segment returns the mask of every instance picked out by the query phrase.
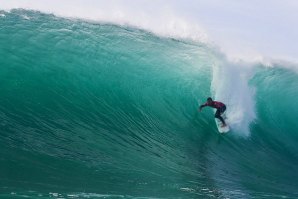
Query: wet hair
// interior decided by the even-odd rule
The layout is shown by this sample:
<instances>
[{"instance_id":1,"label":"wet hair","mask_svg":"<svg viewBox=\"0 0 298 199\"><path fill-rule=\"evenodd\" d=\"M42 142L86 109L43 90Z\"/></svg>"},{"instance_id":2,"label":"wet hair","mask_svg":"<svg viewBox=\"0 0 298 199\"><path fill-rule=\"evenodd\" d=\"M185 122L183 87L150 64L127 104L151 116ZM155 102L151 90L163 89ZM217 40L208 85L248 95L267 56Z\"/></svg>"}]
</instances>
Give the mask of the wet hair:
<instances>
[{"instance_id":1,"label":"wet hair","mask_svg":"<svg viewBox=\"0 0 298 199\"><path fill-rule=\"evenodd\" d=\"M207 100L208 102L209 100L213 101L211 97L208 97Z\"/></svg>"}]
</instances>

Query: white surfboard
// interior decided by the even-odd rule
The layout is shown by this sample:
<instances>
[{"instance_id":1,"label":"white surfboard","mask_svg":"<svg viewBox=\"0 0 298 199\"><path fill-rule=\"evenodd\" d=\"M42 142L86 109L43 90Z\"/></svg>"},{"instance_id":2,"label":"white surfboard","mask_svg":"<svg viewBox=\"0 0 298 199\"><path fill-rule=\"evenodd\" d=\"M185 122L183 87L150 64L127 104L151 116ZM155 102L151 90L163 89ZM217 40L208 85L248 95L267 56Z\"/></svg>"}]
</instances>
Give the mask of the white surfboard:
<instances>
[{"instance_id":1,"label":"white surfboard","mask_svg":"<svg viewBox=\"0 0 298 199\"><path fill-rule=\"evenodd\" d=\"M222 123L219 119L215 118L215 121L219 132L222 133L226 133L230 131L230 128L228 124L227 118L225 113L221 114L221 116L225 121L226 122L226 126L224 127L222 127Z\"/></svg>"}]
</instances>

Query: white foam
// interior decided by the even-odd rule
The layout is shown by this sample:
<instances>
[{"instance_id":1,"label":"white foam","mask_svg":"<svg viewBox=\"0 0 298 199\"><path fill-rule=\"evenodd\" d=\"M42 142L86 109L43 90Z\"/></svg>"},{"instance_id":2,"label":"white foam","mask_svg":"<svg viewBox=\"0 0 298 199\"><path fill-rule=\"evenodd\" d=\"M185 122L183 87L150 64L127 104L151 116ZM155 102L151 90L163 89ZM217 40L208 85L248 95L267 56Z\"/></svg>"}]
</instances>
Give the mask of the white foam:
<instances>
[{"instance_id":1,"label":"white foam","mask_svg":"<svg viewBox=\"0 0 298 199\"><path fill-rule=\"evenodd\" d=\"M21 15L22 18L26 20L31 20L29 19L31 18L26 15Z\"/></svg>"},{"instance_id":2,"label":"white foam","mask_svg":"<svg viewBox=\"0 0 298 199\"><path fill-rule=\"evenodd\" d=\"M251 123L256 118L255 109L254 93L254 88L249 86L248 83L249 80L253 74L253 68L249 64L238 62L229 62L224 59L219 62L213 64L212 92L214 96L214 100L223 101L227 106L227 115L231 129L238 134L243 136L247 136L251 133L249 127Z\"/></svg>"}]
</instances>

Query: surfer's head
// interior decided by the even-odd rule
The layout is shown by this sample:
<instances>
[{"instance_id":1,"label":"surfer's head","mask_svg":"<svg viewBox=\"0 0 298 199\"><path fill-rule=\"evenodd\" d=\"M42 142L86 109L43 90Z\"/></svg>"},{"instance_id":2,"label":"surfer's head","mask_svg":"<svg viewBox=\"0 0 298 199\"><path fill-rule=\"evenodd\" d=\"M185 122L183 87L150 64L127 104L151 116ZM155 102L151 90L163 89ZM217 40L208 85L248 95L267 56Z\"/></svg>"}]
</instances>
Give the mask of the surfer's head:
<instances>
[{"instance_id":1,"label":"surfer's head","mask_svg":"<svg viewBox=\"0 0 298 199\"><path fill-rule=\"evenodd\" d=\"M207 102L212 102L213 101L211 97L208 97L207 100Z\"/></svg>"}]
</instances>

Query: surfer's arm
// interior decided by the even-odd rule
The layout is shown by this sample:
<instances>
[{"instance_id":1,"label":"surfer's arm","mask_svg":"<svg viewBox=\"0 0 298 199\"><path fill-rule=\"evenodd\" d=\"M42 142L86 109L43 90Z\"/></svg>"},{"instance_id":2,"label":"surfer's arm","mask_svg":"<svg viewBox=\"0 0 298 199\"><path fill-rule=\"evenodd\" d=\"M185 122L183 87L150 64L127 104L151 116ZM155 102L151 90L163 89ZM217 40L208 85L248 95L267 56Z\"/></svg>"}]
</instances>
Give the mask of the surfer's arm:
<instances>
[{"instance_id":1,"label":"surfer's arm","mask_svg":"<svg viewBox=\"0 0 298 199\"><path fill-rule=\"evenodd\" d=\"M201 111L203 107L207 106L206 102L205 104L201 105L200 104L199 111Z\"/></svg>"}]
</instances>

